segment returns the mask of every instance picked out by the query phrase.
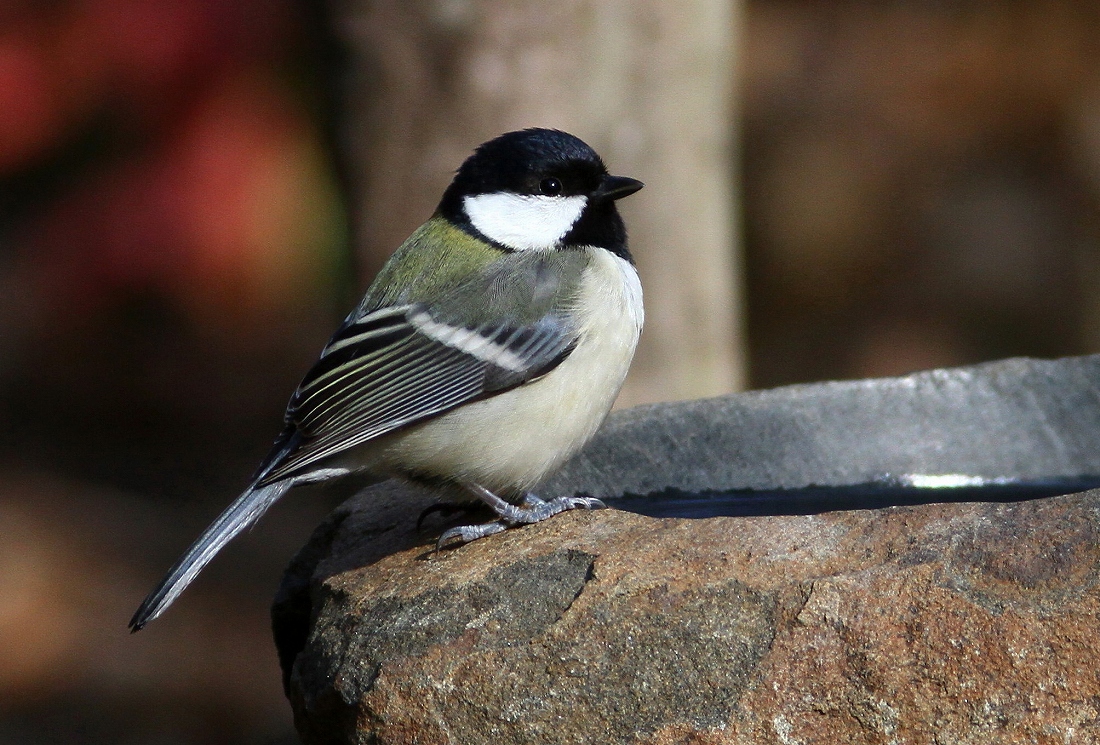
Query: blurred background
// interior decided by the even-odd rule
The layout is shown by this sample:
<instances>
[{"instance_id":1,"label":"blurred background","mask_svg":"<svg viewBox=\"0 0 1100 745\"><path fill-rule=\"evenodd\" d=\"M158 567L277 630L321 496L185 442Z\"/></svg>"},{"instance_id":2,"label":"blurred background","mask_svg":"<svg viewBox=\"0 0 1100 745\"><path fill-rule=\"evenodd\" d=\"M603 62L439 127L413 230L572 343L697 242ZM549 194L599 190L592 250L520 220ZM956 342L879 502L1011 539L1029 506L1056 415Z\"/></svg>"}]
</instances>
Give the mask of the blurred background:
<instances>
[{"instance_id":1,"label":"blurred background","mask_svg":"<svg viewBox=\"0 0 1100 745\"><path fill-rule=\"evenodd\" d=\"M9 0L0 6L0 526L0 743L294 743L266 614L282 568L347 488L312 489L277 507L254 532L233 544L169 614L135 637L125 631L131 611L179 552L240 489L277 432L289 393L387 254L430 213L454 169L476 144L510 128L560 126L590 142L616 172L645 180L647 188L622 204L647 293L648 329L622 403L680 399L804 381L886 375L1018 355L1057 356L1100 351L1100 10L1092 0L830 2L803 0L579 2L292 0Z\"/></svg>"}]
</instances>

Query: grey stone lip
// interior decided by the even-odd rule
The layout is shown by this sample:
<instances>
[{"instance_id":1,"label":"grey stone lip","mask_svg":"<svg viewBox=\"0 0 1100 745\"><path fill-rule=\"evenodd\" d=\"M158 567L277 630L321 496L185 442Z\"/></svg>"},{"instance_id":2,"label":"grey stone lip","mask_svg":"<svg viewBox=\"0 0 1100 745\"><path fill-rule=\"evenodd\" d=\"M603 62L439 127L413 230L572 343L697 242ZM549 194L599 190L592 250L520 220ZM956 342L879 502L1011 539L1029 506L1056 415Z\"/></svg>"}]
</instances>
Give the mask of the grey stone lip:
<instances>
[{"instance_id":1,"label":"grey stone lip","mask_svg":"<svg viewBox=\"0 0 1100 745\"><path fill-rule=\"evenodd\" d=\"M798 515L808 515L841 510L861 510L934 503L987 502L1005 503L1078 493L1100 487L1100 476L1084 476L1070 479L1044 479L1036 481L986 480L967 479L965 484L953 479L921 478L916 485L901 479L888 478L865 484L834 486L810 486L799 489L741 490L695 494L669 490L650 495L629 495L606 499L606 505L651 517L693 518Z\"/></svg>"},{"instance_id":2,"label":"grey stone lip","mask_svg":"<svg viewBox=\"0 0 1100 745\"><path fill-rule=\"evenodd\" d=\"M611 499L625 495L705 495L743 490L768 491L894 483L949 493L957 489L1028 483L1080 483L1086 489L1100 472L1100 354L1051 360L1016 358L966 367L932 370L895 378L805 384L694 401L644 406L614 413L593 441L539 490L544 494L580 493Z\"/></svg>"}]
</instances>

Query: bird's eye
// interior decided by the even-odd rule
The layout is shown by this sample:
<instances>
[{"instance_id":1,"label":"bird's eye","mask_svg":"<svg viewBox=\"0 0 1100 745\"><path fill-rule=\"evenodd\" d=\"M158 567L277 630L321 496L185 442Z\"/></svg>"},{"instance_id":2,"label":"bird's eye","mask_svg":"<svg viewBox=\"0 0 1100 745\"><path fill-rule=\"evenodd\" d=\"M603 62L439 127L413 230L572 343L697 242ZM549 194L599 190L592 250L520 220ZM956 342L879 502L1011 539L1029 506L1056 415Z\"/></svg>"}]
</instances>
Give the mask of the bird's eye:
<instances>
[{"instance_id":1,"label":"bird's eye","mask_svg":"<svg viewBox=\"0 0 1100 745\"><path fill-rule=\"evenodd\" d=\"M551 177L541 180L539 187L542 194L547 195L557 195L561 193L563 188L562 183L556 178Z\"/></svg>"}]
</instances>

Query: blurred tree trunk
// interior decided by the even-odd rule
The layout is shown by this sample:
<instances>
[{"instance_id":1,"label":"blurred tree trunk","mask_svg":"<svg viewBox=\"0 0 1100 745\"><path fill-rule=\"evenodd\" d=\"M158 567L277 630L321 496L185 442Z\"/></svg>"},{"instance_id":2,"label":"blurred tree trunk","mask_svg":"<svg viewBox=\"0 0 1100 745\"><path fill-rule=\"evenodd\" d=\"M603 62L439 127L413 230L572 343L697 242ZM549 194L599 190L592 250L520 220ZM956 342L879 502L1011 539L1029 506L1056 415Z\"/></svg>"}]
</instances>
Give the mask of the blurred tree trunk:
<instances>
[{"instance_id":1,"label":"blurred tree trunk","mask_svg":"<svg viewBox=\"0 0 1100 745\"><path fill-rule=\"evenodd\" d=\"M528 0L333 0L333 23L349 54L341 134L357 250L365 276L371 277L391 251L432 212L454 169L477 144L507 130L533 126L559 127L584 139L603 156L612 172L643 179L648 187L621 204L646 293L647 327L621 405L713 395L740 388L744 374L738 246L736 240L733 85L739 2L722 0L630 0L539 2Z\"/></svg>"}]
</instances>

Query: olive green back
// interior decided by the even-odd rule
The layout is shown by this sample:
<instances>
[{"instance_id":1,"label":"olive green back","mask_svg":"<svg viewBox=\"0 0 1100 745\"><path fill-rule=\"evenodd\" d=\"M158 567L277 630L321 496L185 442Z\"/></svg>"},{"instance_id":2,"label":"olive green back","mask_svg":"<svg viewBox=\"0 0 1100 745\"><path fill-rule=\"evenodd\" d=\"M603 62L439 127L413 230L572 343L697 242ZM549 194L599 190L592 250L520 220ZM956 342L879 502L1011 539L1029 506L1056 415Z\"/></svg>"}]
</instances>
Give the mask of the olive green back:
<instances>
[{"instance_id":1,"label":"olive green back","mask_svg":"<svg viewBox=\"0 0 1100 745\"><path fill-rule=\"evenodd\" d=\"M412 303L423 303L431 307L436 318L470 327L505 322L520 325L533 323L549 314L565 316L573 304L582 274L590 259L586 251L573 249L546 251L505 252L472 236L436 215L418 229L390 258L367 292L356 314L360 316L382 307Z\"/></svg>"}]
</instances>

